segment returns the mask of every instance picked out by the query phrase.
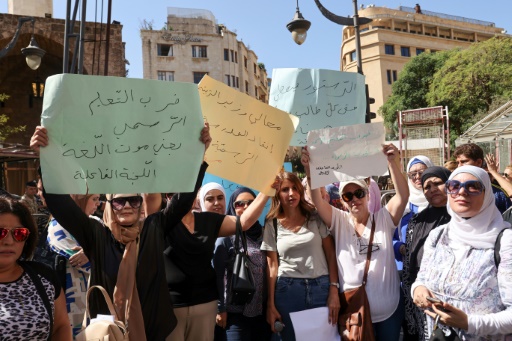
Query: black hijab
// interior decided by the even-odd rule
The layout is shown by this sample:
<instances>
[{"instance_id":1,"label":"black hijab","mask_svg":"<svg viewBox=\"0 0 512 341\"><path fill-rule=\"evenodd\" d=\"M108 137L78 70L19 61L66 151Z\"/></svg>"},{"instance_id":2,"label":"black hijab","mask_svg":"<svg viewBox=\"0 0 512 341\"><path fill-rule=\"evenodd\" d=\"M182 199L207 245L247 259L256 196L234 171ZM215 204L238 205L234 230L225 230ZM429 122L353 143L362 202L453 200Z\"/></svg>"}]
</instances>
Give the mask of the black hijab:
<instances>
[{"instance_id":1,"label":"black hijab","mask_svg":"<svg viewBox=\"0 0 512 341\"><path fill-rule=\"evenodd\" d=\"M233 205L239 195L243 193L247 193L251 194L255 199L256 197L255 193L249 188L245 187L240 187L232 193L228 202L227 215L231 215L236 216L236 212ZM254 241L258 240L262 234L262 227L258 220L251 227L251 228L245 231L247 237L251 238Z\"/></svg>"}]
</instances>

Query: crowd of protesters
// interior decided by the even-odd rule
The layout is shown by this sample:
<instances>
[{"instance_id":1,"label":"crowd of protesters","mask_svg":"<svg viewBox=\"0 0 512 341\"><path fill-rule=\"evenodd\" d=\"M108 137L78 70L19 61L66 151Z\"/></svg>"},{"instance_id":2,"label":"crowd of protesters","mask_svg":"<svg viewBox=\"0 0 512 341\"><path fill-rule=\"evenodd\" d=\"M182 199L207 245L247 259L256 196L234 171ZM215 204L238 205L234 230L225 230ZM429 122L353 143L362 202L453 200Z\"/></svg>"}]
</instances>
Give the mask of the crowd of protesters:
<instances>
[{"instance_id":1,"label":"crowd of protesters","mask_svg":"<svg viewBox=\"0 0 512 341\"><path fill-rule=\"evenodd\" d=\"M419 155L409 159L405 174L401 171L399 150L390 143L382 148L396 194L382 205L378 182L368 178L330 184L324 188L311 188L310 153L303 148L301 160L307 176L302 180L294 173L280 172L269 186L275 189L264 225L257 222L269 197L245 187L238 188L228 199L222 185L214 183L202 184L208 164L203 161L192 193L144 193L93 195L67 195L46 193L42 181L29 181L21 198L3 191L0 197L0 340L72 340L81 330L88 285L101 285L113 301L116 312L129 326L131 340L211 341L258 340L297 340L290 313L326 306L325 321L335 327L341 314L340 294L361 285L369 249L371 254L366 284L375 340L428 340L439 330L463 340L512 340L512 234L511 229L512 164L501 174L496 160L474 143L459 146L451 163L436 165L427 157ZM232 301L231 285L237 218L247 237L247 251L257 291L250 302L241 305ZM49 145L46 128L37 127L30 145L36 151ZM92 293L90 301L91 315L110 314L101 297ZM207 149L212 141L206 124L198 136Z\"/></svg>"}]
</instances>

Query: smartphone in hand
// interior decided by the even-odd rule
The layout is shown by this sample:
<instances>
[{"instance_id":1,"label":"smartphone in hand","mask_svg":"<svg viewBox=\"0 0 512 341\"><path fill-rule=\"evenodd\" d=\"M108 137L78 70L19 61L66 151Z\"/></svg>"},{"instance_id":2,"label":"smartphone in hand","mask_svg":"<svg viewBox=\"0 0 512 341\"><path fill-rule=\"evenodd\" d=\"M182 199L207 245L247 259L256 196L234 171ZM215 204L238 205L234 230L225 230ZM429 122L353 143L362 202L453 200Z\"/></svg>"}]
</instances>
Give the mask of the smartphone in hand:
<instances>
[{"instance_id":1,"label":"smartphone in hand","mask_svg":"<svg viewBox=\"0 0 512 341\"><path fill-rule=\"evenodd\" d=\"M443 302L437 298L427 296L426 299L430 302L436 304L442 304Z\"/></svg>"}]
</instances>

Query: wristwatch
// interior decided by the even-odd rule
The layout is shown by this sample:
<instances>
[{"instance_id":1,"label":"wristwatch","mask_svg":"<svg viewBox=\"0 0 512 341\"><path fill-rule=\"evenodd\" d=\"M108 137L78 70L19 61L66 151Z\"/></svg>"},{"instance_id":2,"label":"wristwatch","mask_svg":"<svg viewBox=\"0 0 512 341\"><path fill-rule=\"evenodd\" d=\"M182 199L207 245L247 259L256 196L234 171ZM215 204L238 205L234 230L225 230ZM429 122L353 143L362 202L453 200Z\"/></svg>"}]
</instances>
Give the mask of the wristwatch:
<instances>
[{"instance_id":1,"label":"wristwatch","mask_svg":"<svg viewBox=\"0 0 512 341\"><path fill-rule=\"evenodd\" d=\"M332 286L334 286L338 288L339 290L339 286L340 287L338 282L330 282L329 284Z\"/></svg>"}]
</instances>

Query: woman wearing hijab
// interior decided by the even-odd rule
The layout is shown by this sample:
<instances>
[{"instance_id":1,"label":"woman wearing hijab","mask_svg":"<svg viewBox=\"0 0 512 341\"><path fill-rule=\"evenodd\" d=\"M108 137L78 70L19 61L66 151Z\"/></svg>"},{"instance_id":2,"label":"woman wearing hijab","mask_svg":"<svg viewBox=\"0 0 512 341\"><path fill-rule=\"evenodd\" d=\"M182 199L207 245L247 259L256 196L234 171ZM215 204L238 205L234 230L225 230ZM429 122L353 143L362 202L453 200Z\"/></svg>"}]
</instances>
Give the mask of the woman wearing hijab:
<instances>
[{"instance_id":1,"label":"woman wearing hijab","mask_svg":"<svg viewBox=\"0 0 512 341\"><path fill-rule=\"evenodd\" d=\"M63 195L44 193L48 208L60 225L70 232L80 245L91 263L90 285L101 285L113 300L117 315L122 320L127 320L131 340L143 341L147 340L164 341L176 325L176 318L173 312L172 302L168 292L163 254L165 236L169 235L191 207L206 171L207 164L203 163L199 172L194 193L175 194L168 206L163 210L153 214L141 221L141 212L142 196L138 194L108 194L103 217L103 223L85 214L69 195ZM93 291L89 299L91 315L103 314L110 315L104 299L99 291ZM31 140L31 147L37 152L48 144L47 129L38 126ZM205 145L205 152L211 141L208 124L201 131L200 139Z\"/></svg>"},{"instance_id":2,"label":"woman wearing hijab","mask_svg":"<svg viewBox=\"0 0 512 341\"><path fill-rule=\"evenodd\" d=\"M402 218L393 238L393 244L398 271L401 272L403 265L402 258L405 253L405 245L407 224L414 214L419 213L428 206L428 202L423 193L421 181L421 177L424 171L429 167L434 165L428 157L421 155L417 155L408 162L407 171L409 193L409 200L407 204Z\"/></svg>"},{"instance_id":3,"label":"woman wearing hijab","mask_svg":"<svg viewBox=\"0 0 512 341\"><path fill-rule=\"evenodd\" d=\"M270 327L265 318L266 288L266 251L260 250L263 231L261 224L257 221L245 232L247 239L247 249L250 261L249 265L254 276L256 291L251 301L245 305L237 305L230 303L231 297L230 285L233 272L234 246L235 236L218 238L215 247L213 262L217 278L217 289L219 294L216 321L218 326L224 330L227 341L242 340L253 341L269 340L271 333ZM252 203L256 196L252 190L246 187L242 187L235 190L229 199L227 215L240 216Z\"/></svg>"},{"instance_id":4,"label":"woman wearing hijab","mask_svg":"<svg viewBox=\"0 0 512 341\"><path fill-rule=\"evenodd\" d=\"M218 183L207 183L200 189L198 197L201 208L201 212L190 210L166 237L166 247L164 254L168 289L173 300L174 308L178 324L167 340L176 341L213 341L216 320L218 295L216 281L216 275L212 265L212 258L217 238L234 235L236 230L236 217L223 214L226 210L226 202L224 188ZM247 230L252 227L262 212L268 197L261 192L243 213L240 218L243 230ZM277 187L278 181L273 186Z\"/></svg>"},{"instance_id":5,"label":"woman wearing hijab","mask_svg":"<svg viewBox=\"0 0 512 341\"><path fill-rule=\"evenodd\" d=\"M423 311L417 308L414 304L410 295L411 285L416 279L420 266L423 255L423 246L428 235L432 230L441 225L448 223L451 218L447 211L446 205L448 199L445 190L445 183L448 179L451 173L449 170L443 167L434 166L426 169L423 173L421 179L424 194L429 204L424 210L412 217L408 224L406 236L406 253L403 259L403 265L402 288L404 293L405 303L406 319L407 325L403 325L408 329L405 335L408 335L410 340L414 340L423 339L423 328L425 320Z\"/></svg>"},{"instance_id":6,"label":"woman wearing hijab","mask_svg":"<svg viewBox=\"0 0 512 341\"><path fill-rule=\"evenodd\" d=\"M489 177L485 170L474 166L463 166L456 169L451 175L445 185L448 196L448 212L451 217L450 222L437 228L430 233L424 245L424 253L417 278L412 287L412 294L415 304L427 313L426 333L425 338L429 338L432 332L435 318L442 329L451 328L461 340L506 340L506 334L512 333L512 232L508 223L504 222L496 206ZM495 245L500 232L505 229L500 240L499 263L495 258ZM430 297L440 300L439 303L430 303Z\"/></svg>"}]
</instances>

